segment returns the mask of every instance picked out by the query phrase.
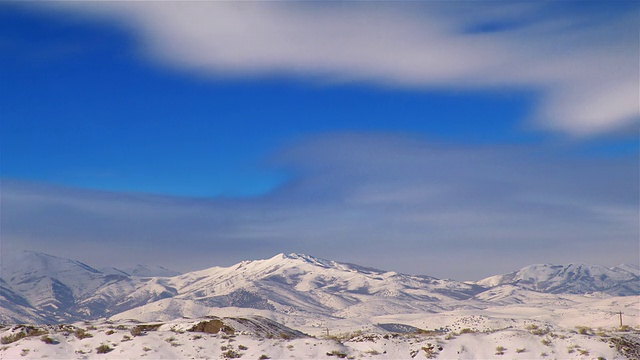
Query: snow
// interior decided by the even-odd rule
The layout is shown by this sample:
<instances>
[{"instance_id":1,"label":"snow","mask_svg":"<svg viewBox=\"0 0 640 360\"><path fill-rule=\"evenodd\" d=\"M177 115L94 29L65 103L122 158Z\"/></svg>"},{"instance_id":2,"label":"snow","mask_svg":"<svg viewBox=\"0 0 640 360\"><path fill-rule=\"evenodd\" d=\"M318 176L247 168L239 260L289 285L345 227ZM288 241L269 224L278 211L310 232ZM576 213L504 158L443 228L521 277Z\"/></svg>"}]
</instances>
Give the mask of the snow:
<instances>
[{"instance_id":1,"label":"snow","mask_svg":"<svg viewBox=\"0 0 640 360\"><path fill-rule=\"evenodd\" d=\"M637 268L623 264L617 267L607 268L602 266L578 263L565 265L539 264L531 265L514 272L507 274L492 276L476 282L479 286L490 287L508 284L516 285L531 290L554 293L572 293L577 294L598 291L603 291L615 295L631 295L640 293L640 281Z\"/></svg>"},{"instance_id":2,"label":"snow","mask_svg":"<svg viewBox=\"0 0 640 360\"><path fill-rule=\"evenodd\" d=\"M617 350L611 339L636 343L640 356L640 281L633 265L622 264L611 268L585 264L552 265L548 264L531 265L513 273L495 276L476 282L461 282L390 272L298 254L279 254L269 259L242 262L229 267L216 267L174 276L132 276L123 270L97 270L85 264L40 253L21 253L15 260L4 262L0 290L0 321L7 323L74 323L78 327L90 328L93 337L79 340L69 331L41 325L59 344L46 344L38 337L28 337L0 346L0 359L27 358L220 358L229 349L243 354L243 358L257 358L264 354L272 358L335 358L339 355L358 358L404 358L432 356L439 358L505 358L521 359L542 358L545 352L549 358L634 358ZM222 319L236 330L235 338L217 334L197 334L185 330L212 317ZM142 336L131 337L129 330L139 322L164 323L161 327ZM276 335L297 331L310 335L302 338L283 339ZM0 330L3 337L24 330L10 325ZM96 354L96 347L106 343L115 350L105 354ZM620 310L630 331L618 332ZM418 334L405 332L415 328L429 331ZM537 335L531 326L545 330Z\"/></svg>"},{"instance_id":3,"label":"snow","mask_svg":"<svg viewBox=\"0 0 640 360\"><path fill-rule=\"evenodd\" d=\"M636 276L640 275L640 267L636 265L623 263L611 268L612 271L620 270L628 272L636 275Z\"/></svg>"},{"instance_id":4,"label":"snow","mask_svg":"<svg viewBox=\"0 0 640 360\"><path fill-rule=\"evenodd\" d=\"M424 358L429 354L438 359L522 359L543 358L545 353L550 358L591 359L601 357L608 359L632 359L617 350L610 339L633 339L640 349L640 329L635 316L636 330L629 332L620 332L610 326L596 330L588 334L579 334L575 328L565 328L556 324L532 319L530 313L514 311L509 312L516 318L485 315L471 315L453 311L439 314L388 315L374 319L397 324L408 323L416 324L429 322L432 326L449 327L443 332L409 333L396 333L384 331L378 326L357 324L350 319L339 319L316 328L315 336L287 338L265 334L263 328L286 329L280 325L249 315L246 319L252 319L253 324L239 318L221 318L225 324L230 324L235 330L233 334L219 333L213 334L188 331L197 323L209 319L178 319L162 323L152 322L160 327L134 337L131 330L139 323L130 321L99 321L74 323L74 327L85 329L92 337L79 339L69 327L40 326L55 343L47 344L41 340L41 335L27 337L0 347L0 359L37 358L70 359L116 359L129 358L144 359L224 358L229 349L247 359L256 359L263 355L273 359L293 358L297 359L336 358L338 354L351 358L394 359ZM18 326L0 329L2 337L22 331ZM106 345L113 350L105 354L97 354L100 345ZM584 322L594 322L599 313L583 316ZM538 334L533 331L532 324L548 332ZM331 333L326 337L325 329Z\"/></svg>"}]
</instances>

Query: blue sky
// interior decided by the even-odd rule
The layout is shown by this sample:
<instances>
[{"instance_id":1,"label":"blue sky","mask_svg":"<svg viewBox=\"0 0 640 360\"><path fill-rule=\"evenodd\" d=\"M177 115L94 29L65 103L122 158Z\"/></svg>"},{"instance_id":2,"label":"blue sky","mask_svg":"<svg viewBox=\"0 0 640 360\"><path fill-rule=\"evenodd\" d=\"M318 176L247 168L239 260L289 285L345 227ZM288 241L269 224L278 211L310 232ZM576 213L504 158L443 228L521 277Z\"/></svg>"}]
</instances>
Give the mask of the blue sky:
<instances>
[{"instance_id":1,"label":"blue sky","mask_svg":"<svg viewBox=\"0 0 640 360\"><path fill-rule=\"evenodd\" d=\"M50 2L0 6L1 137L3 192L3 248L38 250L96 263L105 258L91 255L96 250L122 255L117 261L159 263L182 271L294 251L410 272L461 278L507 270L535 262L638 262L638 6L636 2L542 3L286 3L126 3ZM441 269L443 254L468 266L455 270ZM476 257L510 259L489 267ZM187 263L174 258L175 251L195 259ZM434 261L426 268L419 259Z\"/></svg>"}]
</instances>

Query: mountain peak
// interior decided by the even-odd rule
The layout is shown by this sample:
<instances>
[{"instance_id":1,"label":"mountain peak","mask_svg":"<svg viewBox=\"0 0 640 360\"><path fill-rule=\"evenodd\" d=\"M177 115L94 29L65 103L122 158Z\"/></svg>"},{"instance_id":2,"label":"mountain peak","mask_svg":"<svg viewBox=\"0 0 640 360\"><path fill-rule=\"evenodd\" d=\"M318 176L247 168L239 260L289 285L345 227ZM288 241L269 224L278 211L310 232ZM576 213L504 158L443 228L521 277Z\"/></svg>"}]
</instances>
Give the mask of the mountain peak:
<instances>
[{"instance_id":1,"label":"mountain peak","mask_svg":"<svg viewBox=\"0 0 640 360\"><path fill-rule=\"evenodd\" d=\"M397 275L397 273L392 271L385 271L374 268L367 267L345 262L334 261L321 258L306 254L298 253L291 253L287 254L281 253L265 261L272 262L278 262L289 261L288 265L298 266L299 265L309 265L328 269L332 269L349 272L357 272L365 274L380 274L384 273Z\"/></svg>"},{"instance_id":2,"label":"mountain peak","mask_svg":"<svg viewBox=\"0 0 640 360\"><path fill-rule=\"evenodd\" d=\"M291 253L283 256L285 257L283 258L295 260L300 260L307 263L318 266L325 267L332 267L337 263L334 261L332 261L315 257L310 255L299 253Z\"/></svg>"},{"instance_id":3,"label":"mountain peak","mask_svg":"<svg viewBox=\"0 0 640 360\"><path fill-rule=\"evenodd\" d=\"M299 253L292 253L286 254L284 253L280 253L266 260L255 260L258 262L278 263L301 264L308 264L325 268L336 267L339 263L334 261L318 258L310 255Z\"/></svg>"},{"instance_id":4,"label":"mountain peak","mask_svg":"<svg viewBox=\"0 0 640 360\"><path fill-rule=\"evenodd\" d=\"M74 269L95 274L101 273L100 271L90 266L79 261L59 257L36 251L28 251L24 250L9 254L2 257L2 268L4 271L11 270L14 272L29 272L27 273L43 272L47 274L51 274L70 271Z\"/></svg>"}]
</instances>

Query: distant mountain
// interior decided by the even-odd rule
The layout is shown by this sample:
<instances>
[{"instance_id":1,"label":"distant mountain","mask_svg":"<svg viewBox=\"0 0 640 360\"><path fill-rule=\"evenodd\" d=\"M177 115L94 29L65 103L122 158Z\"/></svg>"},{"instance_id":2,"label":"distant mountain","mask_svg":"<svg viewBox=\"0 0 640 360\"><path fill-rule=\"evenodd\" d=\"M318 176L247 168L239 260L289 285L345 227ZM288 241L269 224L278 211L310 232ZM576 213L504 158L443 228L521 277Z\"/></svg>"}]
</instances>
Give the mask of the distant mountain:
<instances>
[{"instance_id":1,"label":"distant mountain","mask_svg":"<svg viewBox=\"0 0 640 360\"><path fill-rule=\"evenodd\" d=\"M110 314L132 292L148 280L132 277L125 274L106 273L78 261L58 257L38 252L25 251L3 256L0 271L0 301L11 305L3 306L0 310L0 319L9 320L20 320L26 317L37 322L55 322L96 318ZM135 306L158 298L150 294Z\"/></svg>"},{"instance_id":2,"label":"distant mountain","mask_svg":"<svg viewBox=\"0 0 640 360\"><path fill-rule=\"evenodd\" d=\"M8 257L4 256L0 274L0 322L64 322L111 317L123 319L131 318L152 320L207 315L213 308L249 308L256 313L278 315L325 318L355 318L394 314L408 314L460 309L478 309L499 304L564 301L555 294L580 294L597 292L613 295L640 295L640 280L632 265L622 265L608 269L600 266L581 264L559 265L533 265L509 274L495 276L473 283L438 279L428 276L408 275L322 259L302 254L279 254L267 260L244 261L229 267L216 267L175 276L167 269L151 266L141 266L125 269L112 268L99 270L80 262L35 252L24 252Z\"/></svg>"},{"instance_id":3,"label":"distant mountain","mask_svg":"<svg viewBox=\"0 0 640 360\"><path fill-rule=\"evenodd\" d=\"M138 264L130 267L116 268L111 267L107 268L101 268L100 270L105 273L113 274L117 274L129 276L146 277L170 277L179 275L182 273L175 271L171 270L161 266L155 265Z\"/></svg>"},{"instance_id":4,"label":"distant mountain","mask_svg":"<svg viewBox=\"0 0 640 360\"><path fill-rule=\"evenodd\" d=\"M524 289L553 294L581 294L599 292L617 296L640 295L640 278L636 268L630 265L608 268L596 265L582 264L555 265L547 264L537 264L525 267L517 271L507 274L492 276L479 281L475 284L489 288L502 285L514 285Z\"/></svg>"},{"instance_id":5,"label":"distant mountain","mask_svg":"<svg viewBox=\"0 0 640 360\"><path fill-rule=\"evenodd\" d=\"M610 269L614 271L619 270L621 270L629 272L634 274L638 276L640 276L640 267L636 265L629 264L625 264L623 263L611 268Z\"/></svg>"},{"instance_id":6,"label":"distant mountain","mask_svg":"<svg viewBox=\"0 0 640 360\"><path fill-rule=\"evenodd\" d=\"M84 294L93 293L106 283L113 280L106 278L97 270L87 265L77 261L61 258L37 252L22 252L4 256L0 273L5 286L6 295L10 289L13 298L21 300L13 302L26 308L30 307L37 311L46 321L54 321L58 319L64 319L74 315L78 300Z\"/></svg>"}]
</instances>

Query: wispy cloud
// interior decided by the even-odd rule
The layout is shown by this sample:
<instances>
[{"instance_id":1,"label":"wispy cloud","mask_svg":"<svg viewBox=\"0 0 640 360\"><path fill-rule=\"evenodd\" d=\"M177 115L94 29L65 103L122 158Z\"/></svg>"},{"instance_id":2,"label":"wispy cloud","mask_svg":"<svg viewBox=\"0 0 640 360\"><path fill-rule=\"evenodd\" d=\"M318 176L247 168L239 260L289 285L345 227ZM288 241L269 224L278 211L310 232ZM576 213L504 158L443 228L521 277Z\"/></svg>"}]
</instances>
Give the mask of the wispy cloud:
<instances>
[{"instance_id":1,"label":"wispy cloud","mask_svg":"<svg viewBox=\"0 0 640 360\"><path fill-rule=\"evenodd\" d=\"M5 180L2 185L2 249L28 248L81 259L97 265L105 264L152 262L182 270L208 267L250 258L263 258L278 252L301 252L407 272L464 278L472 278L508 270L534 262L563 262L580 261L607 264L636 261L638 250L638 159L580 161L525 147L451 147L429 143L417 138L379 134L336 134L313 138L285 149L273 158L274 166L285 167L297 175L289 182L272 193L258 198L228 199L197 199L68 189Z\"/></svg>"},{"instance_id":2,"label":"wispy cloud","mask_svg":"<svg viewBox=\"0 0 640 360\"><path fill-rule=\"evenodd\" d=\"M628 4L601 4L602 9L580 10L577 4L540 2L536 3L421 3L268 2L62 2L53 7L87 16L104 17L130 28L138 39L141 52L150 59L161 64L207 76L228 77L255 77L279 75L310 78L320 83L369 82L384 86L414 87L462 90L529 89L539 94L538 106L530 116L535 127L580 137L627 130L637 125L639 89L637 11L615 10Z\"/></svg>"}]
</instances>

